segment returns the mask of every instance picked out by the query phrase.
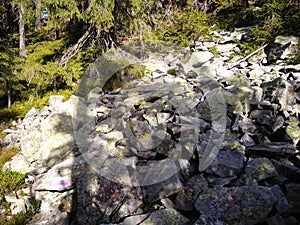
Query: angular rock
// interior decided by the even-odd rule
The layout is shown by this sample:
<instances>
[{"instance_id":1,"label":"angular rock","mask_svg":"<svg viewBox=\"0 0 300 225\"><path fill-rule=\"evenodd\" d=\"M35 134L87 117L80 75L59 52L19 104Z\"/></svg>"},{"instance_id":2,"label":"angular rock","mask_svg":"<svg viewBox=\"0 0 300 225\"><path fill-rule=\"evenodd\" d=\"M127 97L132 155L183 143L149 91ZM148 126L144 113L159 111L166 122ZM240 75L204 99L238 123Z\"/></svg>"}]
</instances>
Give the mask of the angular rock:
<instances>
[{"instance_id":1,"label":"angular rock","mask_svg":"<svg viewBox=\"0 0 300 225\"><path fill-rule=\"evenodd\" d=\"M207 178L209 183L209 186L212 187L216 187L223 188L224 185L228 185L229 184L233 181L236 180L237 176L234 176L230 177L223 178L215 177L209 177Z\"/></svg>"},{"instance_id":2,"label":"angular rock","mask_svg":"<svg viewBox=\"0 0 300 225\"><path fill-rule=\"evenodd\" d=\"M272 163L269 159L265 158L254 158L256 159L251 159L249 160L245 169L246 174L250 177L258 181L261 181L266 179L272 177L276 176L278 174Z\"/></svg>"},{"instance_id":3,"label":"angular rock","mask_svg":"<svg viewBox=\"0 0 300 225\"><path fill-rule=\"evenodd\" d=\"M211 218L215 219L219 219L229 224L243 224L247 225L254 224L265 221L274 204L276 200L270 188L259 186L243 186L241 187L237 187L217 189L210 189L206 192L199 195L195 202L194 206L200 212L198 213L204 214Z\"/></svg>"},{"instance_id":4,"label":"angular rock","mask_svg":"<svg viewBox=\"0 0 300 225\"><path fill-rule=\"evenodd\" d=\"M294 180L299 180L300 178L300 169L292 165L292 163L285 162L281 162L276 160L271 159L272 163L276 169L279 174L286 177L291 179Z\"/></svg>"},{"instance_id":5,"label":"angular rock","mask_svg":"<svg viewBox=\"0 0 300 225\"><path fill-rule=\"evenodd\" d=\"M241 152L237 151L234 151L228 150L226 151L219 151L215 159L209 167L208 167L206 171L210 173L213 173L221 177L228 177L237 175L240 173L244 166L244 160L245 160L244 156Z\"/></svg>"},{"instance_id":6,"label":"angular rock","mask_svg":"<svg viewBox=\"0 0 300 225\"><path fill-rule=\"evenodd\" d=\"M264 92L264 99L269 101L273 103L279 103L282 111L286 110L293 111L296 103L296 99L294 95L294 89L292 85L287 81L280 77L277 78L271 81L262 83L261 87L263 88Z\"/></svg>"},{"instance_id":7,"label":"angular rock","mask_svg":"<svg viewBox=\"0 0 300 225\"><path fill-rule=\"evenodd\" d=\"M275 119L275 118L272 111L270 110L253 110L250 115L250 119L252 119L263 125L267 125L271 126L274 123Z\"/></svg>"},{"instance_id":8,"label":"angular rock","mask_svg":"<svg viewBox=\"0 0 300 225\"><path fill-rule=\"evenodd\" d=\"M160 182L155 184L144 186L142 188L143 196L143 200L146 202L150 202L148 203L154 202L162 198L167 197L180 191L181 189L182 191L182 185L177 174L175 174L175 175Z\"/></svg>"},{"instance_id":9,"label":"angular rock","mask_svg":"<svg viewBox=\"0 0 300 225\"><path fill-rule=\"evenodd\" d=\"M184 225L188 225L189 224L189 220L178 212L173 209L161 209L151 213L147 219L141 223L139 224L142 225Z\"/></svg>"},{"instance_id":10,"label":"angular rock","mask_svg":"<svg viewBox=\"0 0 300 225\"><path fill-rule=\"evenodd\" d=\"M186 64L186 65L194 67L198 67L200 66L211 59L214 56L213 53L212 53L208 51L200 51L198 52L193 52L188 61Z\"/></svg>"},{"instance_id":11,"label":"angular rock","mask_svg":"<svg viewBox=\"0 0 300 225\"><path fill-rule=\"evenodd\" d=\"M144 214L140 215L137 215L128 217L123 221L124 222L120 224L124 225L128 225L139 224L146 219L149 215L150 214Z\"/></svg>"},{"instance_id":12,"label":"angular rock","mask_svg":"<svg viewBox=\"0 0 300 225\"><path fill-rule=\"evenodd\" d=\"M184 185L183 189L179 192L177 194L175 201L176 207L181 210L187 211L191 211L193 208L193 203L199 193L201 193L208 190L208 183L206 179L201 175L195 175L187 181Z\"/></svg>"},{"instance_id":13,"label":"angular rock","mask_svg":"<svg viewBox=\"0 0 300 225\"><path fill-rule=\"evenodd\" d=\"M64 191L72 189L74 185L73 175L72 172L72 168L74 161L74 157L70 156L67 159L51 168L51 169L47 171L47 173L37 178L36 179L32 187L33 191Z\"/></svg>"},{"instance_id":14,"label":"angular rock","mask_svg":"<svg viewBox=\"0 0 300 225\"><path fill-rule=\"evenodd\" d=\"M226 225L223 221L216 219L210 218L204 214L202 214L199 218L193 225Z\"/></svg>"},{"instance_id":15,"label":"angular rock","mask_svg":"<svg viewBox=\"0 0 300 225\"><path fill-rule=\"evenodd\" d=\"M279 185L275 185L271 187L271 189L276 199L275 207L278 213L282 214L286 212L290 209L290 206L287 199L281 189Z\"/></svg>"},{"instance_id":16,"label":"angular rock","mask_svg":"<svg viewBox=\"0 0 300 225\"><path fill-rule=\"evenodd\" d=\"M50 96L48 102L50 107L53 107L61 105L63 101L64 97L65 96L57 95L53 95L55 96Z\"/></svg>"},{"instance_id":17,"label":"angular rock","mask_svg":"<svg viewBox=\"0 0 300 225\"><path fill-rule=\"evenodd\" d=\"M291 212L298 213L300 212L300 184L292 183L285 185L286 192L286 196L289 203L291 207L289 211Z\"/></svg>"},{"instance_id":18,"label":"angular rock","mask_svg":"<svg viewBox=\"0 0 300 225\"><path fill-rule=\"evenodd\" d=\"M16 155L11 159L11 161L5 163L3 167L2 166L2 171L9 170L10 170L25 174L29 172L31 172L30 166L31 164L27 157L26 157L21 153Z\"/></svg>"},{"instance_id":19,"label":"angular rock","mask_svg":"<svg viewBox=\"0 0 300 225\"><path fill-rule=\"evenodd\" d=\"M268 225L286 225L286 224L283 218L278 214L276 214L276 215L267 219L266 221Z\"/></svg>"}]
</instances>

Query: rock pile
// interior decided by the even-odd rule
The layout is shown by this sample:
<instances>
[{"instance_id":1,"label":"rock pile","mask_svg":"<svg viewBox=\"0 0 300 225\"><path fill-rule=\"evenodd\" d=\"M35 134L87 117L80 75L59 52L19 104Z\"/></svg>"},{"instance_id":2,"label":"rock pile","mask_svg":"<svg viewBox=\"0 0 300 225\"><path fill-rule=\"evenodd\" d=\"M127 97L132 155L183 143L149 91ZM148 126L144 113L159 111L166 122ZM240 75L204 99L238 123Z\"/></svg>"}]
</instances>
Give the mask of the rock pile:
<instances>
[{"instance_id":1,"label":"rock pile","mask_svg":"<svg viewBox=\"0 0 300 225\"><path fill-rule=\"evenodd\" d=\"M299 150L300 130L299 126L300 76L300 65L281 65L282 60L290 57L289 52L293 50L294 38L277 37L277 49L254 55L246 60L237 56L239 42L248 36L248 30L244 29L231 33L224 32L214 33L215 40L210 42L196 42L194 48L148 58L140 62L146 67L146 74L142 79L133 81L126 87L104 92L98 75L116 73L108 62L106 69L97 67L101 62L96 62L82 79L77 95L64 102L61 96L50 96L49 104L40 111L32 108L17 126L17 130L10 130L3 143L21 145L21 153L5 164L4 168L26 173L32 185L28 194L42 201L40 211L29 224L120 224L124 225L143 224L187 224L200 225L242 224L295 225L300 223L300 161ZM9 199L15 207L24 207ZM214 48L218 53L217 57L212 53Z\"/></svg>"}]
</instances>

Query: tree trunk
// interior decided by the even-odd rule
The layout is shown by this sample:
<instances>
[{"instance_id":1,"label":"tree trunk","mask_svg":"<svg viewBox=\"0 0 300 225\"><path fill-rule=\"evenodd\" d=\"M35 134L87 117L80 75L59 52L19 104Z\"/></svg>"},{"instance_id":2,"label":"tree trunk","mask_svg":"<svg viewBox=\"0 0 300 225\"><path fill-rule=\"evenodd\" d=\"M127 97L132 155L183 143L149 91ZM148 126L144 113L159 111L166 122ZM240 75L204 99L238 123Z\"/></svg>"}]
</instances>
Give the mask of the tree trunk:
<instances>
[{"instance_id":1,"label":"tree trunk","mask_svg":"<svg viewBox=\"0 0 300 225\"><path fill-rule=\"evenodd\" d=\"M10 84L8 80L6 80L5 83L6 83L7 97L8 102L7 103L7 107L10 112L11 108L11 88Z\"/></svg>"},{"instance_id":2,"label":"tree trunk","mask_svg":"<svg viewBox=\"0 0 300 225\"><path fill-rule=\"evenodd\" d=\"M35 6L35 29L40 29L41 27L41 21L40 17L41 11L41 0L34 0Z\"/></svg>"},{"instance_id":3,"label":"tree trunk","mask_svg":"<svg viewBox=\"0 0 300 225\"><path fill-rule=\"evenodd\" d=\"M20 52L20 56L23 57L27 57L25 43L25 25L23 15L24 17L24 8L21 2L19 12L19 34L20 38L19 42Z\"/></svg>"}]
</instances>

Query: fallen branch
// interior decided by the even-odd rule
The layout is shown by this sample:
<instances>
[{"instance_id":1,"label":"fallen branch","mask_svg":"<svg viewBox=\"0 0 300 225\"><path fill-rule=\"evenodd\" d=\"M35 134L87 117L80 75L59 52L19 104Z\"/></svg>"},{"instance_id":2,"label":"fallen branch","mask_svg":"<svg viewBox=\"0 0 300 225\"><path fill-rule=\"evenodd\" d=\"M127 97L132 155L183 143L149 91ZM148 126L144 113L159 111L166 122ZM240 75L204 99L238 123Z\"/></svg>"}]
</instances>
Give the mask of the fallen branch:
<instances>
[{"instance_id":1,"label":"fallen branch","mask_svg":"<svg viewBox=\"0 0 300 225\"><path fill-rule=\"evenodd\" d=\"M242 62L245 61L259 52L264 49L269 45L267 44L264 45L250 54L240 60L229 67L228 69L232 69L234 67L238 65Z\"/></svg>"},{"instance_id":2,"label":"fallen branch","mask_svg":"<svg viewBox=\"0 0 300 225\"><path fill-rule=\"evenodd\" d=\"M78 40L76 44L69 47L64 53L62 57L58 60L57 59L57 63L63 66L66 66L69 60L76 55L86 42L92 34L93 33L92 29L95 27L92 25L91 25L81 38Z\"/></svg>"}]
</instances>

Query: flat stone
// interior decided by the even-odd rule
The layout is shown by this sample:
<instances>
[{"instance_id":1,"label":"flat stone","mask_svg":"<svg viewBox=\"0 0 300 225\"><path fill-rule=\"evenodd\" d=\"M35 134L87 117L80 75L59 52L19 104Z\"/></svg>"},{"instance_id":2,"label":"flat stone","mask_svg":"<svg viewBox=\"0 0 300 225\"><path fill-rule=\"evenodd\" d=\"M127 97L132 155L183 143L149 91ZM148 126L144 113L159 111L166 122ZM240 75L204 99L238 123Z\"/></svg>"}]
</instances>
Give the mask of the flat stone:
<instances>
[{"instance_id":1,"label":"flat stone","mask_svg":"<svg viewBox=\"0 0 300 225\"><path fill-rule=\"evenodd\" d=\"M122 206L123 202L126 198L133 199L141 199L138 189L119 183L114 182L103 177L96 173L88 167L81 169L85 171L78 174L76 185L77 193L77 211L76 224L91 224L110 223L110 216L118 209Z\"/></svg>"},{"instance_id":2,"label":"flat stone","mask_svg":"<svg viewBox=\"0 0 300 225\"><path fill-rule=\"evenodd\" d=\"M123 203L117 211L115 212L114 213L112 220L112 222L116 222L123 218L134 215L135 214L142 213L142 212L141 208L139 211L139 206L140 208L143 204L144 203L140 200L142 199L134 199L126 198ZM132 217L131 222L133 222L133 218ZM138 219L137 217L136 219Z\"/></svg>"},{"instance_id":3,"label":"flat stone","mask_svg":"<svg viewBox=\"0 0 300 225\"><path fill-rule=\"evenodd\" d=\"M190 58L186 64L186 65L194 67L198 67L200 66L211 59L214 56L213 53L212 53L208 51L200 51L198 52L193 52Z\"/></svg>"},{"instance_id":4,"label":"flat stone","mask_svg":"<svg viewBox=\"0 0 300 225\"><path fill-rule=\"evenodd\" d=\"M257 156L276 157L287 157L292 155L296 152L296 148L292 145L288 143L282 142L271 142L269 143L259 144L247 147L246 150L246 154L250 155L250 156L254 155Z\"/></svg>"},{"instance_id":5,"label":"flat stone","mask_svg":"<svg viewBox=\"0 0 300 225\"><path fill-rule=\"evenodd\" d=\"M72 189L74 184L74 180L72 178L72 166L74 162L74 158L70 156L64 161L56 165L49 170L48 169L47 173L35 180L35 181L32 187L34 191L63 191L67 190Z\"/></svg>"},{"instance_id":6,"label":"flat stone","mask_svg":"<svg viewBox=\"0 0 300 225\"><path fill-rule=\"evenodd\" d=\"M140 215L136 215L128 217L123 221L122 225L128 225L139 224L146 219L149 215L150 214L144 214Z\"/></svg>"}]
</instances>

